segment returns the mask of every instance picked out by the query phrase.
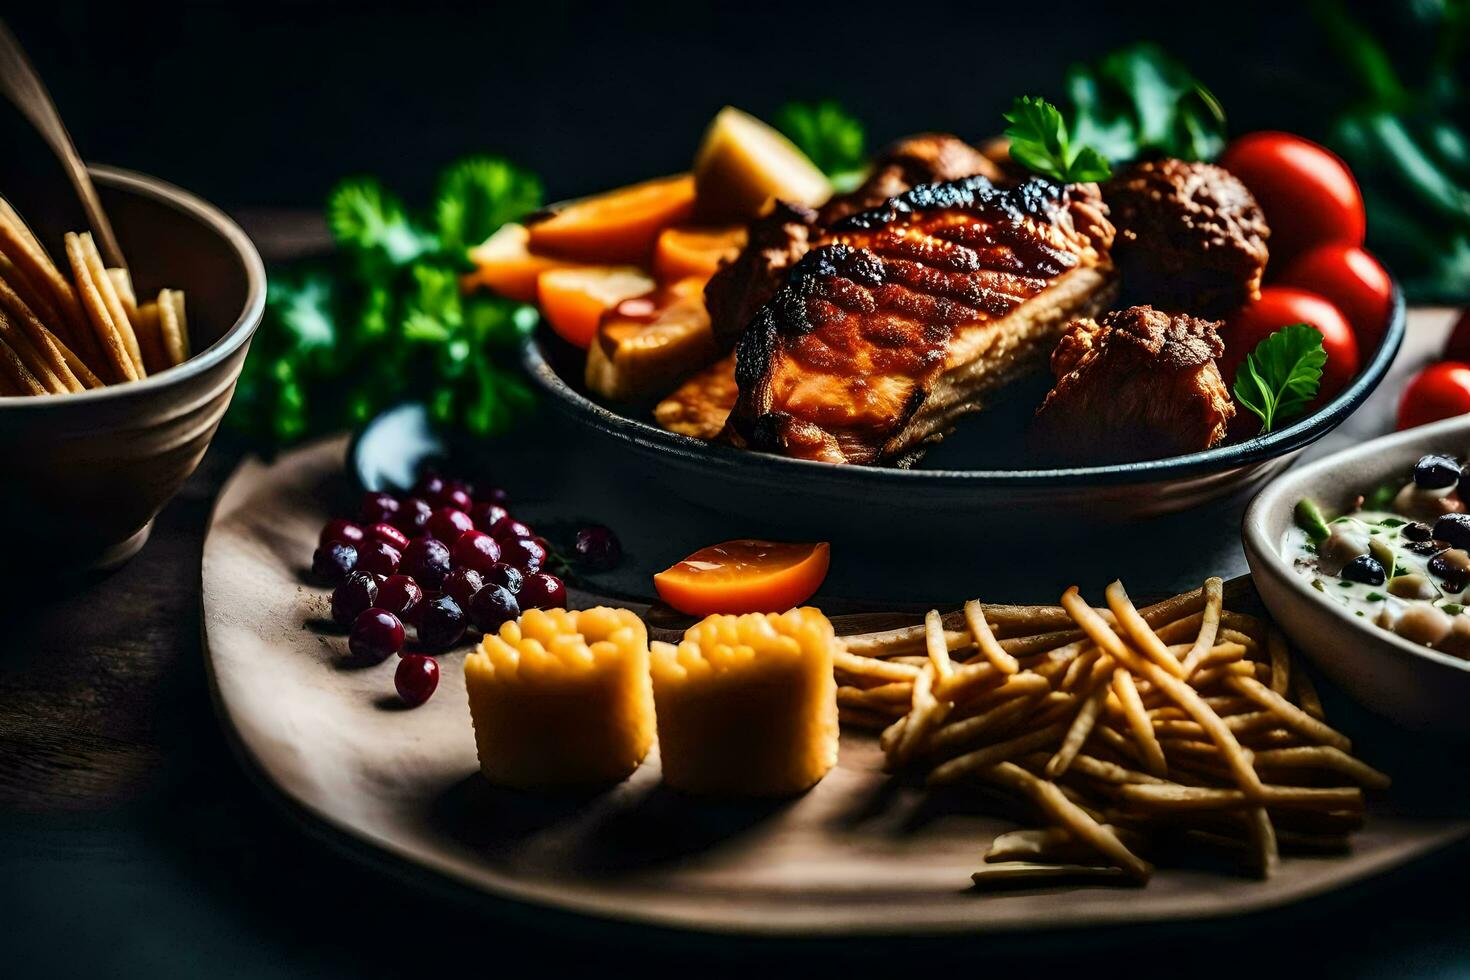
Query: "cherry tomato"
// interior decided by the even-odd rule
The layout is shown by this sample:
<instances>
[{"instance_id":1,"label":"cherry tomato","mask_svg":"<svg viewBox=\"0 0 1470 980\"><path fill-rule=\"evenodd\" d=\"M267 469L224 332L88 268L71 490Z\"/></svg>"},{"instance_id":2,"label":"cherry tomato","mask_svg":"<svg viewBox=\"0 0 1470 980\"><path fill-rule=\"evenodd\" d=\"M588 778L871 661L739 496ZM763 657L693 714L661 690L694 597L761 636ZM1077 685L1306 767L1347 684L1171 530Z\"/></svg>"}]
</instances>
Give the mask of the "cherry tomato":
<instances>
[{"instance_id":1,"label":"cherry tomato","mask_svg":"<svg viewBox=\"0 0 1470 980\"><path fill-rule=\"evenodd\" d=\"M1347 166L1327 148L1291 134L1266 131L1248 134L1232 141L1218 163L1245 183L1260 204L1271 230L1268 246L1272 262L1278 269L1311 247L1329 242L1362 245L1366 227L1364 205L1356 181Z\"/></svg>"},{"instance_id":2,"label":"cherry tomato","mask_svg":"<svg viewBox=\"0 0 1470 980\"><path fill-rule=\"evenodd\" d=\"M1292 261L1278 281L1282 285L1292 286L1321 295L1331 301L1348 320L1355 330L1360 352L1366 354L1376 349L1385 334L1392 301L1392 282L1388 274L1372 255L1360 247L1339 242L1332 242L1312 249Z\"/></svg>"},{"instance_id":3,"label":"cherry tomato","mask_svg":"<svg viewBox=\"0 0 1470 980\"><path fill-rule=\"evenodd\" d=\"M1260 299L1246 305L1228 321L1224 334L1226 350L1220 361L1220 368L1228 386L1233 385L1237 367L1260 342L1280 328L1294 323L1305 323L1317 329L1323 336L1323 345L1327 356L1317 400L1319 404L1340 392L1359 370L1359 355L1356 339L1347 321L1334 305L1319 295L1291 287L1271 286L1262 289Z\"/></svg>"},{"instance_id":4,"label":"cherry tomato","mask_svg":"<svg viewBox=\"0 0 1470 980\"><path fill-rule=\"evenodd\" d=\"M1443 353L1443 359L1448 360L1470 362L1470 308L1463 312L1453 328Z\"/></svg>"},{"instance_id":5,"label":"cherry tomato","mask_svg":"<svg viewBox=\"0 0 1470 980\"><path fill-rule=\"evenodd\" d=\"M1470 364L1456 361L1445 361L1428 366L1412 379L1406 387L1400 400L1397 427L1401 430L1465 414L1470 412Z\"/></svg>"}]
</instances>

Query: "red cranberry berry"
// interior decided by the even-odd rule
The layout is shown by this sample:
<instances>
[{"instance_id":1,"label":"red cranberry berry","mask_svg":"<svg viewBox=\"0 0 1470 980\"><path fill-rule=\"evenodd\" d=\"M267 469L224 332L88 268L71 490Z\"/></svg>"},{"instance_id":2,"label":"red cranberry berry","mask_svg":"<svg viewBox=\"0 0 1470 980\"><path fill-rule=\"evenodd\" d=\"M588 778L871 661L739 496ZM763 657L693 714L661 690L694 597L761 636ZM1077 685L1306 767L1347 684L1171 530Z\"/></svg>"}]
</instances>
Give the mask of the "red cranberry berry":
<instances>
[{"instance_id":1,"label":"red cranberry berry","mask_svg":"<svg viewBox=\"0 0 1470 980\"><path fill-rule=\"evenodd\" d=\"M462 609L452 597L446 595L430 600L424 605L417 628L418 642L428 650L442 650L451 647L463 638L466 627L466 617Z\"/></svg>"},{"instance_id":2,"label":"red cranberry berry","mask_svg":"<svg viewBox=\"0 0 1470 980\"><path fill-rule=\"evenodd\" d=\"M380 541L393 547L401 553L408 545L409 539L402 531L390 524L384 523L379 523L366 530L367 539Z\"/></svg>"},{"instance_id":3,"label":"red cranberry berry","mask_svg":"<svg viewBox=\"0 0 1470 980\"><path fill-rule=\"evenodd\" d=\"M486 585L472 599L469 606L470 619L475 626L486 633L494 633L506 622L517 618L521 611L516 596L501 585Z\"/></svg>"},{"instance_id":4,"label":"red cranberry berry","mask_svg":"<svg viewBox=\"0 0 1470 980\"><path fill-rule=\"evenodd\" d=\"M324 527L319 536L319 545L325 545L333 541L337 541L350 544L355 546L364 540L365 532L361 526L342 519L335 519L328 522Z\"/></svg>"},{"instance_id":5,"label":"red cranberry berry","mask_svg":"<svg viewBox=\"0 0 1470 980\"><path fill-rule=\"evenodd\" d=\"M546 550L535 541L527 538L518 538L502 542L502 561L518 569L524 575L540 571L547 556Z\"/></svg>"},{"instance_id":6,"label":"red cranberry berry","mask_svg":"<svg viewBox=\"0 0 1470 980\"><path fill-rule=\"evenodd\" d=\"M433 507L425 500L415 497L407 497L401 503L400 508L391 521L392 525L411 538L426 533L429 521L433 513Z\"/></svg>"},{"instance_id":7,"label":"red cranberry berry","mask_svg":"<svg viewBox=\"0 0 1470 980\"><path fill-rule=\"evenodd\" d=\"M535 573L527 576L517 596L518 603L524 608L537 608L542 609L567 608L567 595L564 583L556 576L545 573Z\"/></svg>"},{"instance_id":8,"label":"red cranberry berry","mask_svg":"<svg viewBox=\"0 0 1470 980\"><path fill-rule=\"evenodd\" d=\"M430 472L422 475L412 488L413 495L423 499L437 507L443 503L442 498L447 486L447 481L439 474Z\"/></svg>"},{"instance_id":9,"label":"red cranberry berry","mask_svg":"<svg viewBox=\"0 0 1470 980\"><path fill-rule=\"evenodd\" d=\"M368 492L363 495L360 506L359 517L362 524L370 526L376 524L390 521L400 508L398 500L391 494L384 492Z\"/></svg>"},{"instance_id":10,"label":"red cranberry berry","mask_svg":"<svg viewBox=\"0 0 1470 980\"><path fill-rule=\"evenodd\" d=\"M334 540L319 547L314 553L311 573L314 580L325 585L334 585L343 581L360 562L359 551L351 544Z\"/></svg>"},{"instance_id":11,"label":"red cranberry berry","mask_svg":"<svg viewBox=\"0 0 1470 980\"><path fill-rule=\"evenodd\" d=\"M426 702L436 690L439 678L439 671L437 663L432 657L416 654L412 654L402 657L395 672L394 682L399 695L409 707L417 707Z\"/></svg>"},{"instance_id":12,"label":"red cranberry berry","mask_svg":"<svg viewBox=\"0 0 1470 980\"><path fill-rule=\"evenodd\" d=\"M462 567L452 570L445 578L442 585L442 593L454 599L463 612L470 608L470 601L475 594L482 589L484 582L479 572L471 568Z\"/></svg>"},{"instance_id":13,"label":"red cranberry berry","mask_svg":"<svg viewBox=\"0 0 1470 980\"><path fill-rule=\"evenodd\" d=\"M380 588L379 580L372 574L361 571L354 571L333 592L331 603L332 620L344 627L349 627L363 611L377 604Z\"/></svg>"},{"instance_id":14,"label":"red cranberry berry","mask_svg":"<svg viewBox=\"0 0 1470 980\"><path fill-rule=\"evenodd\" d=\"M361 612L353 622L349 636L349 650L355 659L364 663L377 663L402 650L404 641L404 630L398 618L386 610L374 607Z\"/></svg>"},{"instance_id":15,"label":"red cranberry berry","mask_svg":"<svg viewBox=\"0 0 1470 980\"><path fill-rule=\"evenodd\" d=\"M448 544L453 544L465 531L474 530L474 524L469 515L460 510L450 507L439 507L434 513L429 522L428 529L431 535Z\"/></svg>"},{"instance_id":16,"label":"red cranberry berry","mask_svg":"<svg viewBox=\"0 0 1470 980\"><path fill-rule=\"evenodd\" d=\"M507 511L499 505L487 502L477 502L472 504L468 512L477 529L490 533L497 522L509 516Z\"/></svg>"},{"instance_id":17,"label":"red cranberry berry","mask_svg":"<svg viewBox=\"0 0 1470 980\"><path fill-rule=\"evenodd\" d=\"M604 571L617 565L622 556L621 544L615 534L607 527L600 525L590 525L579 530L575 537L572 549L574 558L578 565L591 571Z\"/></svg>"},{"instance_id":18,"label":"red cranberry berry","mask_svg":"<svg viewBox=\"0 0 1470 980\"><path fill-rule=\"evenodd\" d=\"M514 594L518 592L523 582L523 574L517 569L500 561L490 568L483 576L486 585L497 585Z\"/></svg>"},{"instance_id":19,"label":"red cranberry berry","mask_svg":"<svg viewBox=\"0 0 1470 980\"><path fill-rule=\"evenodd\" d=\"M417 581L425 590L438 590L451 567L451 556L449 548L435 537L423 536L412 540L403 554L403 571Z\"/></svg>"},{"instance_id":20,"label":"red cranberry berry","mask_svg":"<svg viewBox=\"0 0 1470 980\"><path fill-rule=\"evenodd\" d=\"M413 622L424 599L423 590L412 577L402 574L396 574L388 577L379 589L375 605L392 613L407 622Z\"/></svg>"},{"instance_id":21,"label":"red cranberry berry","mask_svg":"<svg viewBox=\"0 0 1470 980\"><path fill-rule=\"evenodd\" d=\"M507 508L510 506L510 498L508 492L502 488L496 487L479 493L476 498Z\"/></svg>"},{"instance_id":22,"label":"red cranberry berry","mask_svg":"<svg viewBox=\"0 0 1470 980\"><path fill-rule=\"evenodd\" d=\"M357 567L362 570L388 576L398 573L402 558L401 552L396 548L382 541L366 541L358 556Z\"/></svg>"},{"instance_id":23,"label":"red cranberry berry","mask_svg":"<svg viewBox=\"0 0 1470 980\"><path fill-rule=\"evenodd\" d=\"M507 514L503 519L499 520L489 529L489 533L498 541L504 542L520 538L531 538L534 533L530 527L512 518Z\"/></svg>"},{"instance_id":24,"label":"red cranberry berry","mask_svg":"<svg viewBox=\"0 0 1470 980\"><path fill-rule=\"evenodd\" d=\"M462 481L451 481L446 487L440 498L443 505L453 507L460 510L468 512L473 505L473 498Z\"/></svg>"},{"instance_id":25,"label":"red cranberry berry","mask_svg":"<svg viewBox=\"0 0 1470 980\"><path fill-rule=\"evenodd\" d=\"M499 561L501 553L499 544L489 535L481 531L471 530L463 533L455 543L452 549L452 561L456 566L470 568L482 573L488 570Z\"/></svg>"}]
</instances>

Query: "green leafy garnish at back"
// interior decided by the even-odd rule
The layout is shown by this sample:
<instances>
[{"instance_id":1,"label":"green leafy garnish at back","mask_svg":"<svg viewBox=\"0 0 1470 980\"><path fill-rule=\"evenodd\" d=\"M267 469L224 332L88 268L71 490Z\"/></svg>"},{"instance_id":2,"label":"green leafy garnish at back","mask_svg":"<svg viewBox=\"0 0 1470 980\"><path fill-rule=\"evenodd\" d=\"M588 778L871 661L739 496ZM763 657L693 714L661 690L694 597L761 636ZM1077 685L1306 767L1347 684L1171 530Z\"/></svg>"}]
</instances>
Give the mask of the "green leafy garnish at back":
<instances>
[{"instance_id":1,"label":"green leafy garnish at back","mask_svg":"<svg viewBox=\"0 0 1470 980\"><path fill-rule=\"evenodd\" d=\"M1217 98L1180 63L1154 44L1143 42L1112 51L1095 62L1075 64L1067 72L1066 85L1072 111L1070 117L1073 140L1095 146L1103 156L1115 163L1152 155L1171 156L1189 160L1211 160L1224 149L1225 117Z\"/></svg>"},{"instance_id":2,"label":"green leafy garnish at back","mask_svg":"<svg viewBox=\"0 0 1470 980\"><path fill-rule=\"evenodd\" d=\"M1295 324L1281 328L1260 342L1241 364L1236 374L1233 391L1238 402L1262 420L1261 433L1270 432L1281 422L1301 413L1316 395L1327 356L1324 349L1320 332L1305 324Z\"/></svg>"},{"instance_id":3,"label":"green leafy garnish at back","mask_svg":"<svg viewBox=\"0 0 1470 980\"><path fill-rule=\"evenodd\" d=\"M469 266L467 249L541 205L541 182L505 160L474 156L455 163L441 174L429 213L417 216L373 178L350 178L339 183L327 197L326 219L337 247L332 257L272 270L265 318L254 340L229 415L231 424L267 447L279 447L316 434L362 424L387 407L409 398L425 403L435 419L483 436L504 432L529 410L533 395L518 371L517 347L537 320L534 309L482 292L465 295L459 277Z\"/></svg>"},{"instance_id":4,"label":"green leafy garnish at back","mask_svg":"<svg viewBox=\"0 0 1470 980\"><path fill-rule=\"evenodd\" d=\"M1098 150L1069 138L1067 126L1060 111L1053 105L1038 97L1023 96L1014 100L1010 110L1003 115L1009 125L1004 134L1010 141L1009 153L1013 160L1030 170L1060 183L1070 183L1107 180L1112 174L1107 161Z\"/></svg>"},{"instance_id":5,"label":"green leafy garnish at back","mask_svg":"<svg viewBox=\"0 0 1470 980\"><path fill-rule=\"evenodd\" d=\"M539 207L542 199L542 187L538 177L503 160L483 156L464 159L453 165L440 176L433 206L433 216L442 250L460 253L481 243L505 223L515 220Z\"/></svg>"},{"instance_id":6,"label":"green leafy garnish at back","mask_svg":"<svg viewBox=\"0 0 1470 980\"><path fill-rule=\"evenodd\" d=\"M860 182L867 166L865 132L862 123L837 102L825 100L817 103L792 102L779 107L773 118L774 126L786 136L821 170L830 178L838 192L850 190Z\"/></svg>"}]
</instances>

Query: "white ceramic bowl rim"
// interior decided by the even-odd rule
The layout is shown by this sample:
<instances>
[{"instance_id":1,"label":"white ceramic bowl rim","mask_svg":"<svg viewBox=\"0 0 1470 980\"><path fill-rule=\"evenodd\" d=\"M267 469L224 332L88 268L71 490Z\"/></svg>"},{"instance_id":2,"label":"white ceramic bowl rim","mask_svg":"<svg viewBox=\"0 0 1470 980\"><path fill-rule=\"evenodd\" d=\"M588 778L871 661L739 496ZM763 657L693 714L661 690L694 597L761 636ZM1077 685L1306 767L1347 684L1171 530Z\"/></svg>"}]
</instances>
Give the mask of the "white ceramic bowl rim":
<instances>
[{"instance_id":1,"label":"white ceramic bowl rim","mask_svg":"<svg viewBox=\"0 0 1470 980\"><path fill-rule=\"evenodd\" d=\"M1470 435L1470 417L1462 416L1383 436L1343 450L1290 471L1267 486L1251 503L1244 516L1242 533L1247 540L1247 546L1272 559L1296 592L1331 609L1334 614L1357 629L1382 641L1398 655L1409 655L1426 659L1452 669L1470 673L1470 662L1409 641L1360 617L1350 614L1346 608L1313 587L1282 558L1279 550L1280 542L1268 539L1265 530L1267 523L1266 512L1278 508L1294 509L1297 500L1283 500L1284 485L1307 483L1320 474L1339 468L1345 458L1393 450L1403 444L1443 435L1448 443L1452 434L1463 438ZM1344 491L1352 492L1354 488L1344 487Z\"/></svg>"},{"instance_id":2,"label":"white ceramic bowl rim","mask_svg":"<svg viewBox=\"0 0 1470 980\"><path fill-rule=\"evenodd\" d=\"M195 354L183 363L134 382L110 385L54 397L18 396L0 396L0 405L7 411L44 411L49 408L137 396L152 390L179 383L207 371L229 356L248 340L263 313L266 295L266 275L263 261L251 240L235 222L214 206L170 183L126 169L89 163L88 170L102 185L132 192L174 209L209 227L233 247L243 266L247 286L244 307L235 322L209 347Z\"/></svg>"}]
</instances>

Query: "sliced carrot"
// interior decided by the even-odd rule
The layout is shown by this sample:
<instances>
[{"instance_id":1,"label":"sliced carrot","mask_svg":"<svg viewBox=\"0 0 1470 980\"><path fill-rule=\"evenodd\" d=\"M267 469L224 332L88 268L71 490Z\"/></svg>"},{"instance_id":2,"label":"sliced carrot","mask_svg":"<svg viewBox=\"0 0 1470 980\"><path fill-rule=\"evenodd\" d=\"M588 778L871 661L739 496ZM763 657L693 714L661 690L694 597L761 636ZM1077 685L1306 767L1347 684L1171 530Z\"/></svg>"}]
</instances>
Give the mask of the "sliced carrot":
<instances>
[{"instance_id":1,"label":"sliced carrot","mask_svg":"<svg viewBox=\"0 0 1470 980\"><path fill-rule=\"evenodd\" d=\"M574 345L585 348L590 345L603 315L626 300L653 292L656 287L655 281L639 268L631 266L584 266L547 271L537 279L537 296L542 313L557 334Z\"/></svg>"},{"instance_id":2,"label":"sliced carrot","mask_svg":"<svg viewBox=\"0 0 1470 980\"><path fill-rule=\"evenodd\" d=\"M580 261L610 263L642 263L646 261L661 229L688 221L694 202L694 178L686 174L637 184L569 204L549 217L529 226L529 246L537 252Z\"/></svg>"},{"instance_id":3,"label":"sliced carrot","mask_svg":"<svg viewBox=\"0 0 1470 980\"><path fill-rule=\"evenodd\" d=\"M653 267L656 277L662 282L672 282L692 277L707 279L716 272L722 261L731 261L738 255L747 238L745 226L711 227L679 226L663 229L655 244Z\"/></svg>"},{"instance_id":4,"label":"sliced carrot","mask_svg":"<svg viewBox=\"0 0 1470 980\"><path fill-rule=\"evenodd\" d=\"M537 280L542 273L553 270L577 267L578 263L533 253L529 249L529 231L525 226L508 222L480 245L470 250L469 256L477 269L461 278L461 287L466 293L482 285L501 295L522 302L535 302L537 297Z\"/></svg>"},{"instance_id":5,"label":"sliced carrot","mask_svg":"<svg viewBox=\"0 0 1470 980\"><path fill-rule=\"evenodd\" d=\"M704 548L654 577L655 587L663 601L678 611L699 616L717 613L782 612L801 604L818 590L828 571L830 557L828 543L792 544L743 539Z\"/></svg>"}]
</instances>

